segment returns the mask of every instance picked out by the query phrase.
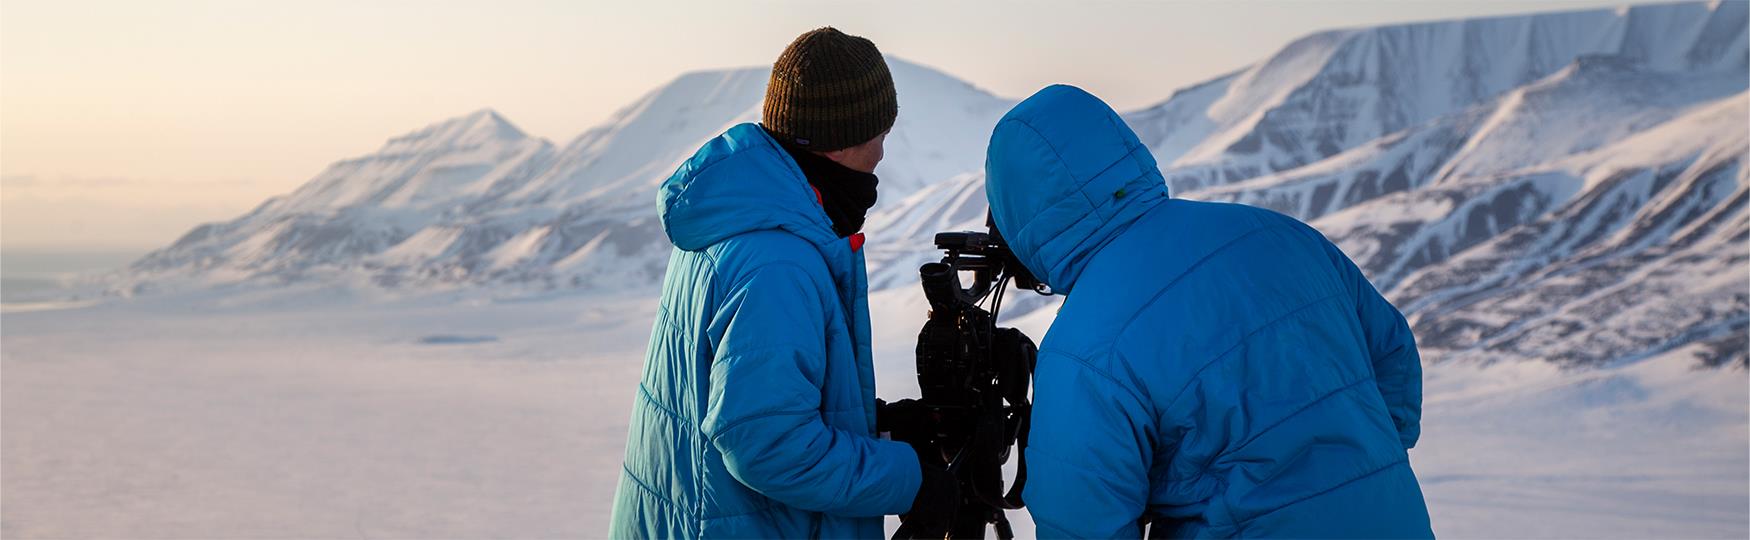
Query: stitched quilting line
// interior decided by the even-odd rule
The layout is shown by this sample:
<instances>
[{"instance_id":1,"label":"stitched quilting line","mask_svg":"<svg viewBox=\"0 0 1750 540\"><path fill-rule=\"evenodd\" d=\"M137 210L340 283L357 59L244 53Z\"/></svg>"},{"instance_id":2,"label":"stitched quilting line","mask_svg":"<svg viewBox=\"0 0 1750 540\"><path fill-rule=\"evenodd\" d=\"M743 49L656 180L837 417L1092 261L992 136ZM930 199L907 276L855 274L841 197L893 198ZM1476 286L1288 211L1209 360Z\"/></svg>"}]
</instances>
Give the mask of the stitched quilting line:
<instances>
[{"instance_id":1,"label":"stitched quilting line","mask_svg":"<svg viewBox=\"0 0 1750 540\"><path fill-rule=\"evenodd\" d=\"M1236 453L1244 450L1247 446L1275 428L1305 411L1335 396L1374 379L1371 375L1347 384L1324 394L1297 408L1293 411L1260 429L1250 437L1232 450L1226 454Z\"/></svg>"},{"instance_id":2,"label":"stitched quilting line","mask_svg":"<svg viewBox=\"0 0 1750 540\"><path fill-rule=\"evenodd\" d=\"M640 478L628 467L623 464L622 469L625 474L626 479L631 480L633 484L650 494L652 497L670 507L690 515L692 513L686 511L681 503L670 499L659 492L645 482Z\"/></svg>"},{"instance_id":3,"label":"stitched quilting line","mask_svg":"<svg viewBox=\"0 0 1750 540\"><path fill-rule=\"evenodd\" d=\"M1131 385L1123 383L1113 375L1101 368L1095 365L1089 360L1077 355L1061 351L1052 350L1047 353L1050 354L1067 358L1072 360L1098 375L1106 379L1129 394L1134 401L1144 404L1148 403Z\"/></svg>"},{"instance_id":4,"label":"stitched quilting line","mask_svg":"<svg viewBox=\"0 0 1750 540\"><path fill-rule=\"evenodd\" d=\"M669 415L673 419L678 422L686 423L685 418L676 411L665 405L655 398L653 394L648 389L646 385L640 382L639 387L640 395L643 399L662 412Z\"/></svg>"},{"instance_id":5,"label":"stitched quilting line","mask_svg":"<svg viewBox=\"0 0 1750 540\"><path fill-rule=\"evenodd\" d=\"M1302 313L1323 302L1339 297L1341 294L1332 294L1309 302L1286 313L1258 327L1239 339L1225 351L1194 371L1182 388L1176 392L1173 398L1167 402L1167 406L1163 410L1172 408L1194 384L1202 372L1225 359L1241 346L1249 342L1256 334L1271 328L1285 320Z\"/></svg>"},{"instance_id":6,"label":"stitched quilting line","mask_svg":"<svg viewBox=\"0 0 1750 540\"><path fill-rule=\"evenodd\" d=\"M716 445L716 441L734 429L751 421L765 418L781 416L804 416L820 412L814 410L802 411L794 410L792 411L772 411L748 416L740 419L717 430L717 434L710 437L708 441L711 445Z\"/></svg>"},{"instance_id":7,"label":"stitched quilting line","mask_svg":"<svg viewBox=\"0 0 1750 540\"><path fill-rule=\"evenodd\" d=\"M1320 491L1299 497L1281 505L1269 509L1251 516L1233 521L1233 525L1237 527L1302 502L1331 492L1394 467L1400 464L1407 463L1408 457L1394 461L1376 469L1366 472Z\"/></svg>"},{"instance_id":8,"label":"stitched quilting line","mask_svg":"<svg viewBox=\"0 0 1750 540\"><path fill-rule=\"evenodd\" d=\"M1153 305L1179 282L1197 270L1215 256L1224 252L1240 242L1262 232L1280 228L1280 225L1265 225L1247 231L1233 238L1212 250L1187 267L1153 295L1133 312L1129 320L1115 335L1123 336L1137 320L1136 315L1141 313Z\"/></svg>"}]
</instances>

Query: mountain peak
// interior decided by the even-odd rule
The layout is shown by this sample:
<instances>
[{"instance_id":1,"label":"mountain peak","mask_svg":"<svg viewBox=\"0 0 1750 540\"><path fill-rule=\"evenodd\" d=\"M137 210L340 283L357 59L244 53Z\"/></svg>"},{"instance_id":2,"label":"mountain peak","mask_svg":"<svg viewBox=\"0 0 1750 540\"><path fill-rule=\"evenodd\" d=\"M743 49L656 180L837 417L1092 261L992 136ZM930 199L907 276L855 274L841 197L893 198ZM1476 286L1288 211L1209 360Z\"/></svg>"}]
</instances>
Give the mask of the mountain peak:
<instances>
[{"instance_id":1,"label":"mountain peak","mask_svg":"<svg viewBox=\"0 0 1750 540\"><path fill-rule=\"evenodd\" d=\"M488 125L496 128L500 128L512 130L521 133L521 132L498 112L490 107L483 107L459 118L467 121L473 125Z\"/></svg>"},{"instance_id":2,"label":"mountain peak","mask_svg":"<svg viewBox=\"0 0 1750 540\"><path fill-rule=\"evenodd\" d=\"M432 124L412 132L390 139L379 153L399 153L478 145L496 141L501 142L515 142L527 139L528 135L511 123L492 108L481 108L469 113Z\"/></svg>"},{"instance_id":3,"label":"mountain peak","mask_svg":"<svg viewBox=\"0 0 1750 540\"><path fill-rule=\"evenodd\" d=\"M529 136L495 110L489 107L483 107L465 115L439 124L453 124L460 127L458 132L462 134L501 140L520 140Z\"/></svg>"}]
</instances>

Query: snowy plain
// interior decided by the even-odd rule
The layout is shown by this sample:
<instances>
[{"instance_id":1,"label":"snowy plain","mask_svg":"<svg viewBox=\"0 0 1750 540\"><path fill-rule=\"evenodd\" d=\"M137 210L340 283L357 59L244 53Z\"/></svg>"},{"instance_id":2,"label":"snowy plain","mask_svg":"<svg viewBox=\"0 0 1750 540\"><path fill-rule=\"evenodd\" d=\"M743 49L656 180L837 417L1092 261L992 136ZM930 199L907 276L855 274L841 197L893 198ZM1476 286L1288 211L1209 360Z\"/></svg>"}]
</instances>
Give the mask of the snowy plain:
<instances>
[{"instance_id":1,"label":"snowy plain","mask_svg":"<svg viewBox=\"0 0 1750 540\"><path fill-rule=\"evenodd\" d=\"M462 293L405 298L363 298L342 288L308 288L182 294L76 308L0 313L0 409L4 512L0 535L10 538L593 538L604 535L624 445L626 425L654 306L652 292L518 298ZM1546 363L1442 363L1427 368L1423 440L1411 454L1440 536L1471 538L1740 538L1750 535L1750 403L1743 369L1696 369L1684 350L1601 369L1564 371ZM897 288L872 297L881 395L892 398L916 395L909 354L924 310L920 295ZM1041 336L1055 311L1047 306L1008 322ZM1030 537L1031 523L1017 511L1017 531Z\"/></svg>"}]
</instances>

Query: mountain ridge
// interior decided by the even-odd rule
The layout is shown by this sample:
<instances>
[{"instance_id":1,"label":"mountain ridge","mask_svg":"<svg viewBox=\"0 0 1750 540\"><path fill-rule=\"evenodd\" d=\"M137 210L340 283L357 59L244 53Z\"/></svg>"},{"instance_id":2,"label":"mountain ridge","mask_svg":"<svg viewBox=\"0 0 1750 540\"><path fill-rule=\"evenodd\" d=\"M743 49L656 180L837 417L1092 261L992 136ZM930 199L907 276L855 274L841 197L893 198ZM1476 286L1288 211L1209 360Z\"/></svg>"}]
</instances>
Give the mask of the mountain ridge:
<instances>
[{"instance_id":1,"label":"mountain ridge","mask_svg":"<svg viewBox=\"0 0 1750 540\"><path fill-rule=\"evenodd\" d=\"M1310 222L1337 243L1411 319L1431 358L1536 358L1581 366L1694 343L1731 359L1747 355L1742 329L1750 298L1717 279L1750 256L1741 236L1749 127L1712 118L1742 113L1750 71L1746 3L1714 2L1658 5L1331 30L1302 37L1254 64L1172 92L1167 100L1122 115L1155 154L1174 196L1261 205ZM655 287L670 249L650 205L654 187L706 140L738 122L757 121L767 67L685 72L562 145L527 135L492 109L481 109L396 136L375 153L336 162L303 186L230 221L203 225L102 282L121 295L211 287L334 281L409 293L476 288L539 291ZM914 284L916 264L935 258L929 239L938 230L983 228L982 161L990 127L1014 102L932 68L889 56L902 106L881 167L881 198L868 219L866 255L873 292ZM1600 308L1600 301L1658 311L1660 321ZM1014 304L1015 315L1052 305L1047 299Z\"/></svg>"}]
</instances>

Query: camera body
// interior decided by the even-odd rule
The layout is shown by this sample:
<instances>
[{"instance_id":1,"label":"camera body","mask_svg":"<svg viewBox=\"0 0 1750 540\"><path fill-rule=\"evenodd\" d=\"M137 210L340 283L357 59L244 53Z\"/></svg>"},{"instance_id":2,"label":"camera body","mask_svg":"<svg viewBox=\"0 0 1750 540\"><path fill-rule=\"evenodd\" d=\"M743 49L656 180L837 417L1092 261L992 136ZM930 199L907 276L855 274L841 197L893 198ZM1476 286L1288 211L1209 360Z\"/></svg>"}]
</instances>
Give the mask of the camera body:
<instances>
[{"instance_id":1,"label":"camera body","mask_svg":"<svg viewBox=\"0 0 1750 540\"><path fill-rule=\"evenodd\" d=\"M920 266L921 283L932 311L919 334L915 358L922 401L942 418L938 442L949 448L959 448L973 428L965 423L974 419L974 411L1004 407L1003 402L1024 403L1037 350L1031 340L1017 330L995 326L995 315L978 304L994 293L993 310L1000 307L1001 276L1027 272L1001 243L1001 236L971 231L937 233L936 246L947 253L941 261ZM961 276L964 272L972 274L971 285L963 286ZM1028 274L1016 284L1020 287L1033 280Z\"/></svg>"},{"instance_id":2,"label":"camera body","mask_svg":"<svg viewBox=\"0 0 1750 540\"><path fill-rule=\"evenodd\" d=\"M937 233L934 244L946 253L941 260L920 266L922 286L932 311L920 332L916 350L917 377L923 397L917 401L929 418L925 432L905 434L905 440L921 449L920 454L939 453L960 482L962 497L949 537L954 538L983 538L986 525L994 525L999 539L1013 536L1003 510L1022 508L1020 493L1025 481L1025 441L1030 413L1030 382L1037 352L1034 342L1020 331L995 325L1006 284L1012 280L1016 287L1050 294L1009 251L993 226L990 233L967 231ZM1020 471L1006 494L1001 468L1014 448L1021 448ZM969 286L961 277L971 273Z\"/></svg>"}]
</instances>

